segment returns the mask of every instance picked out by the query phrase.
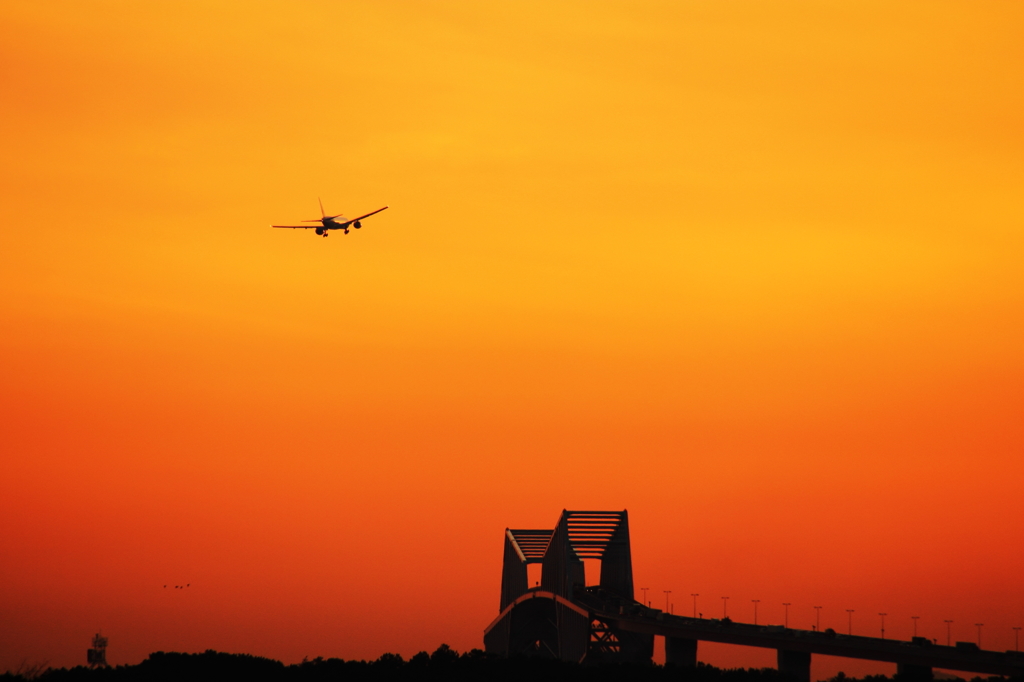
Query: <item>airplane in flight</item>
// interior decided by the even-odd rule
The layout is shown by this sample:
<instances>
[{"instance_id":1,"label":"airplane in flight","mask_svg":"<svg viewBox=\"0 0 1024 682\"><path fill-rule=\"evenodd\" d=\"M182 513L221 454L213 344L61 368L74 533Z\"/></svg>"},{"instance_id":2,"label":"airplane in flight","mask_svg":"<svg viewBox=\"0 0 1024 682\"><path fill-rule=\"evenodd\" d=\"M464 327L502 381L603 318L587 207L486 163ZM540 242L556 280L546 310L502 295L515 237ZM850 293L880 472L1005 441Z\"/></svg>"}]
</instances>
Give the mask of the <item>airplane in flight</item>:
<instances>
[{"instance_id":1,"label":"airplane in flight","mask_svg":"<svg viewBox=\"0 0 1024 682\"><path fill-rule=\"evenodd\" d=\"M308 223L321 223L318 225L270 225L274 228L295 229L315 229L317 235L329 236L329 230L343 230L347 236L350 226L359 230L362 226L361 221L366 218L382 211L388 208L388 206L381 208L353 219L349 220L340 215L330 216L326 216L323 208L322 201L318 199L321 208L322 218L302 221Z\"/></svg>"}]
</instances>

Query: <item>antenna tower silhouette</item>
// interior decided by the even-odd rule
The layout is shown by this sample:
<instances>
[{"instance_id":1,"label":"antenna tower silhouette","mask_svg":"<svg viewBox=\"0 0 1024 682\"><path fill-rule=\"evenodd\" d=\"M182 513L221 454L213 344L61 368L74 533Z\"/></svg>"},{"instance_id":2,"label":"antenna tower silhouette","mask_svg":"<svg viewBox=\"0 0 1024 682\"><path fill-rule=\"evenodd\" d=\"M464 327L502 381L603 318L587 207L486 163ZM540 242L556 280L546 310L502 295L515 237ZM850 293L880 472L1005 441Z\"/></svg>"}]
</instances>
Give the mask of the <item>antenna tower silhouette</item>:
<instances>
[{"instance_id":1,"label":"antenna tower silhouette","mask_svg":"<svg viewBox=\"0 0 1024 682\"><path fill-rule=\"evenodd\" d=\"M87 662L90 668L105 667L108 665L106 659L106 648L109 641L98 632L94 637L92 643L94 647L87 650Z\"/></svg>"}]
</instances>

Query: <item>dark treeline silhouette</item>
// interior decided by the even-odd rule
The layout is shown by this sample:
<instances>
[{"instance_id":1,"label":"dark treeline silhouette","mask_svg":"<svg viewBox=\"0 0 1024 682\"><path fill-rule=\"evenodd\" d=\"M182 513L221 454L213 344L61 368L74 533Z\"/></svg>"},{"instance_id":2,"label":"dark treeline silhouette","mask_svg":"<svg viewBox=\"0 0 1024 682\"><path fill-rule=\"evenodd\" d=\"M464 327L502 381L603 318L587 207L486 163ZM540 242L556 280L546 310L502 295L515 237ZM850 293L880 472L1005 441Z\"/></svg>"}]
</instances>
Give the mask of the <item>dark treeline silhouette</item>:
<instances>
[{"instance_id":1,"label":"dark treeline silhouette","mask_svg":"<svg viewBox=\"0 0 1024 682\"><path fill-rule=\"evenodd\" d=\"M786 682L787 678L774 669L722 669L703 664L688 668L650 664L606 664L589 666L539 658L499 658L477 649L461 654L444 644L431 654L422 651L406 661L401 655L385 654L373 662L318 658L287 666L276 660L249 655L221 653L211 650L197 654L156 652L137 665L93 668L49 669L40 673L34 670L26 675L8 672L0 676L0 682L34 679L40 682L220 682L228 681L309 682L325 681L360 682L529 682L536 680L557 680L561 682ZM887 676L870 676L861 681L841 674L829 682L890 682ZM993 677L988 682L1001 681L1005 678ZM985 682L981 677L971 682Z\"/></svg>"}]
</instances>

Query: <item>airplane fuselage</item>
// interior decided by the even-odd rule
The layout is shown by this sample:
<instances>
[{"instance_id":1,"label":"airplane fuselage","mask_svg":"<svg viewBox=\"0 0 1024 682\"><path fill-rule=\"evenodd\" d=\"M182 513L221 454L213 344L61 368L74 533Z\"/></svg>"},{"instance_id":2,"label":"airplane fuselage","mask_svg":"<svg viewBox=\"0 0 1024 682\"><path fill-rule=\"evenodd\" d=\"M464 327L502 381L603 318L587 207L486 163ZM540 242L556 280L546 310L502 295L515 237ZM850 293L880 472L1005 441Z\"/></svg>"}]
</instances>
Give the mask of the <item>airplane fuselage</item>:
<instances>
[{"instance_id":1,"label":"airplane fuselage","mask_svg":"<svg viewBox=\"0 0 1024 682\"><path fill-rule=\"evenodd\" d=\"M347 234L350 226L359 229L362 225L357 221L339 223L330 218L326 218L322 219L322 226L316 229L316 234L324 234L326 237L326 231L331 230L342 230Z\"/></svg>"}]
</instances>

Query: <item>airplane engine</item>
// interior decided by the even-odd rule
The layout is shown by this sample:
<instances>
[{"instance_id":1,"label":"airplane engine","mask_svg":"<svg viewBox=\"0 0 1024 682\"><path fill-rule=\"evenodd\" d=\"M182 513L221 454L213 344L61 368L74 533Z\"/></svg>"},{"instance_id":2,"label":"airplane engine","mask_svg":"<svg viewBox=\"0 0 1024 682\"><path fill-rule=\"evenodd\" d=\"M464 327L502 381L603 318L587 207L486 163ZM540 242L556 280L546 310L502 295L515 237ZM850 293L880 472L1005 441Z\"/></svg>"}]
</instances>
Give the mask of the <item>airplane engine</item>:
<instances>
[{"instance_id":1,"label":"airplane engine","mask_svg":"<svg viewBox=\"0 0 1024 682\"><path fill-rule=\"evenodd\" d=\"M361 222L357 221L356 220L353 224L353 227L357 229L360 229L361 227Z\"/></svg>"},{"instance_id":2,"label":"airplane engine","mask_svg":"<svg viewBox=\"0 0 1024 682\"><path fill-rule=\"evenodd\" d=\"M322 227L317 227L315 230L316 234L319 235L323 235L324 233L324 228Z\"/></svg>"}]
</instances>

